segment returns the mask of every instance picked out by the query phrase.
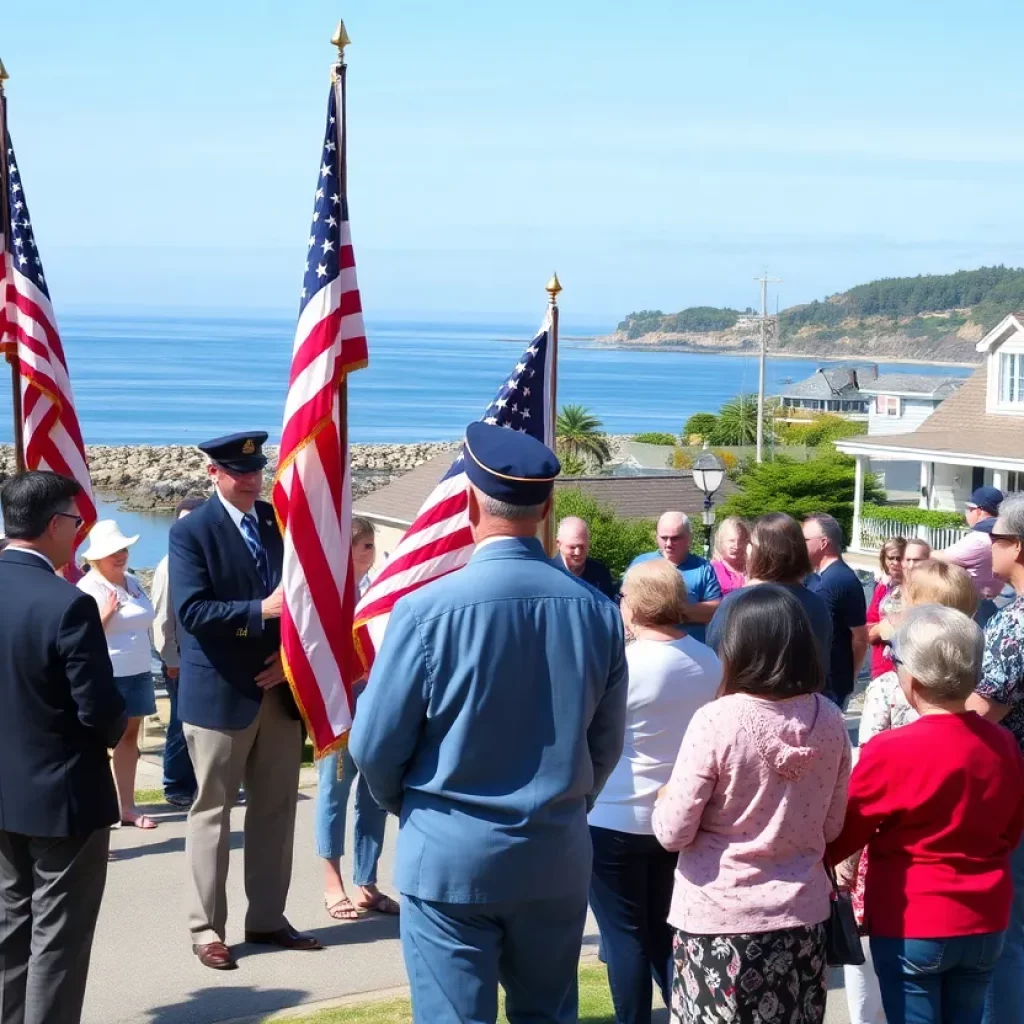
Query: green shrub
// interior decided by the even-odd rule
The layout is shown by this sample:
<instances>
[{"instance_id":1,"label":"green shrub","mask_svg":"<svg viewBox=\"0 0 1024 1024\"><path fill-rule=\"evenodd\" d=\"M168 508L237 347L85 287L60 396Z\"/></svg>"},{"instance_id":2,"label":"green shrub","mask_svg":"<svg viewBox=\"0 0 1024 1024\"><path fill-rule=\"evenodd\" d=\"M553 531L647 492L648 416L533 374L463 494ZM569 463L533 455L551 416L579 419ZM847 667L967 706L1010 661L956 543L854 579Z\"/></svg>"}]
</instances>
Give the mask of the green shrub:
<instances>
[{"instance_id":1,"label":"green shrub","mask_svg":"<svg viewBox=\"0 0 1024 1024\"><path fill-rule=\"evenodd\" d=\"M833 443L837 440L865 434L867 426L863 423L858 423L834 414L821 414L813 417L810 423L789 424L780 422L776 426L777 437L788 445L804 445L815 447Z\"/></svg>"},{"instance_id":2,"label":"green shrub","mask_svg":"<svg viewBox=\"0 0 1024 1024\"><path fill-rule=\"evenodd\" d=\"M620 576L637 555L657 548L654 523L644 520L628 520L618 517L610 507L601 504L581 490L560 487L555 494L555 516L558 521L568 516L576 516L585 520L590 528L591 540L590 555L604 562L616 577Z\"/></svg>"},{"instance_id":3,"label":"green shrub","mask_svg":"<svg viewBox=\"0 0 1024 1024\"><path fill-rule=\"evenodd\" d=\"M666 432L648 432L639 434L634 437L634 442L667 446L675 446L678 442L678 438L671 434Z\"/></svg>"},{"instance_id":4,"label":"green shrub","mask_svg":"<svg viewBox=\"0 0 1024 1024\"><path fill-rule=\"evenodd\" d=\"M937 529L966 526L963 515L957 512L926 510L908 506L894 506L865 503L862 509L862 516L866 518L887 520L910 526L925 526Z\"/></svg>"},{"instance_id":5,"label":"green shrub","mask_svg":"<svg viewBox=\"0 0 1024 1024\"><path fill-rule=\"evenodd\" d=\"M691 415L686 422L683 429L684 441L689 441L695 437L701 440L709 439L714 433L718 424L718 418L715 414L703 412Z\"/></svg>"}]
</instances>

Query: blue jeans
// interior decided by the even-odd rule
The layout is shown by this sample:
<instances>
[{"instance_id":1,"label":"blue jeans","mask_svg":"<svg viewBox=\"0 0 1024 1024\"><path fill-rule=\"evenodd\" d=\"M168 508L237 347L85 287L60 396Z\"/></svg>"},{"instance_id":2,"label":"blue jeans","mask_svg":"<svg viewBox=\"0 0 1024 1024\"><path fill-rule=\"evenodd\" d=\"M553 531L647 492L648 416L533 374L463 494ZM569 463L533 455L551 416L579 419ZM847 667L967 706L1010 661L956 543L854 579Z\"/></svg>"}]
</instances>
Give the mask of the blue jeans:
<instances>
[{"instance_id":1,"label":"blue jeans","mask_svg":"<svg viewBox=\"0 0 1024 1024\"><path fill-rule=\"evenodd\" d=\"M665 1004L669 1007L673 972L672 961L673 930L667 922L671 901L677 855L664 850L653 835L627 833L592 826L593 868L590 890L590 903L600 928L601 944L614 1006L616 1024L651 1024L653 980L657 984Z\"/></svg>"},{"instance_id":2,"label":"blue jeans","mask_svg":"<svg viewBox=\"0 0 1024 1024\"><path fill-rule=\"evenodd\" d=\"M455 904L426 901L403 893L401 921L401 943L410 986L414 1024L493 1024L497 1018L499 983L506 991L506 1017L510 1024L576 1024L578 1017L578 966L586 915L586 899L582 896L499 903Z\"/></svg>"},{"instance_id":3,"label":"blue jeans","mask_svg":"<svg viewBox=\"0 0 1024 1024\"><path fill-rule=\"evenodd\" d=\"M1003 946L1004 932L943 939L901 939L874 937L870 939L871 953L881 992L883 1005L889 1024L982 1024L987 990Z\"/></svg>"},{"instance_id":4,"label":"blue jeans","mask_svg":"<svg viewBox=\"0 0 1024 1024\"><path fill-rule=\"evenodd\" d=\"M1011 855L1011 872L1013 884L1013 896L1009 926L1006 933L1002 954L994 970L985 1005L984 1024L1016 1024L1024 1019L1024 840Z\"/></svg>"},{"instance_id":5,"label":"blue jeans","mask_svg":"<svg viewBox=\"0 0 1024 1024\"><path fill-rule=\"evenodd\" d=\"M192 801L197 793L197 784L194 770L182 731L182 724L178 716L178 680L169 679L165 665L162 669L164 682L169 696L170 710L166 731L163 759L163 788L165 796L169 801Z\"/></svg>"},{"instance_id":6,"label":"blue jeans","mask_svg":"<svg viewBox=\"0 0 1024 1024\"><path fill-rule=\"evenodd\" d=\"M344 852L345 828L348 802L353 784L357 777L354 814L354 884L358 886L375 885L377 880L377 867L383 844L387 813L376 804L362 775L358 770L346 747L342 753L329 755L318 761L318 784L315 809L315 851L318 856L330 860L339 860ZM342 758L342 779L338 778L338 757Z\"/></svg>"}]
</instances>

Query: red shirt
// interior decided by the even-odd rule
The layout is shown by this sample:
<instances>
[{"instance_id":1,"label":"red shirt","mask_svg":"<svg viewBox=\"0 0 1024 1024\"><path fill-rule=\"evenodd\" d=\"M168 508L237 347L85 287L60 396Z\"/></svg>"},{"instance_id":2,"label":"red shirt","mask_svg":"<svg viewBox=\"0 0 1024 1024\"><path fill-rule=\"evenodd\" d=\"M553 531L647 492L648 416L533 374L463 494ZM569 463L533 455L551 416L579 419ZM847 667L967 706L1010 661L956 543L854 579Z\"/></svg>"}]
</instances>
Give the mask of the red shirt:
<instances>
[{"instance_id":1,"label":"red shirt","mask_svg":"<svg viewBox=\"0 0 1024 1024\"><path fill-rule=\"evenodd\" d=\"M841 835L828 849L834 864L867 845L869 850L865 898L865 925L870 936L898 938L944 938L998 931L1007 928L1012 896L1009 857L1024 831L1024 760L1010 732L970 711L961 715L931 714L899 729L878 734L863 747L851 779L846 820Z\"/></svg>"},{"instance_id":2,"label":"red shirt","mask_svg":"<svg viewBox=\"0 0 1024 1024\"><path fill-rule=\"evenodd\" d=\"M870 673L872 679L894 669L894 664L889 654L890 646L886 643L880 641L871 643L870 649L871 655L871 669ZM880 623L881 619L880 604L890 592L890 585L881 581L876 586L866 617L866 622L869 628Z\"/></svg>"}]
</instances>

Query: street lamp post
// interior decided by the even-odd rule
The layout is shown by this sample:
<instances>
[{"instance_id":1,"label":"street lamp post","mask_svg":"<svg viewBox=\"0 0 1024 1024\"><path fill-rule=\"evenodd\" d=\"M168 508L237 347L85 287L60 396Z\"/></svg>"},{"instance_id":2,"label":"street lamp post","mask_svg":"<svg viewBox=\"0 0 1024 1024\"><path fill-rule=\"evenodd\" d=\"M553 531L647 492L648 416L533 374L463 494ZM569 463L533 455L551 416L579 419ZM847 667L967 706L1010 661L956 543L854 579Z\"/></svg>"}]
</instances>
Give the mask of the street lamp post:
<instances>
[{"instance_id":1,"label":"street lamp post","mask_svg":"<svg viewBox=\"0 0 1024 1024\"><path fill-rule=\"evenodd\" d=\"M721 486L725 476L725 470L721 462L712 452L705 450L695 461L692 472L694 483L704 495L703 516L706 555L710 558L712 529L715 519L713 504L713 497Z\"/></svg>"}]
</instances>

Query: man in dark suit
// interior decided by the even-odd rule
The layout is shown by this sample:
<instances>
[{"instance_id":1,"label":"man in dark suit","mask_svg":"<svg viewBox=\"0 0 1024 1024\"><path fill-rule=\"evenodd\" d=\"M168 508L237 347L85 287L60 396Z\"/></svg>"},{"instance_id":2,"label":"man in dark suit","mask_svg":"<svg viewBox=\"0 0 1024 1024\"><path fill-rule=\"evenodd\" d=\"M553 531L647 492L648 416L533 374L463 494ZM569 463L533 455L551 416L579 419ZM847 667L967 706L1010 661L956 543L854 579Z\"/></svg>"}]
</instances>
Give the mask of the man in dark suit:
<instances>
[{"instance_id":1,"label":"man in dark suit","mask_svg":"<svg viewBox=\"0 0 1024 1024\"><path fill-rule=\"evenodd\" d=\"M126 728L125 705L117 689L96 601L54 573L71 560L80 519L74 502L81 487L73 480L47 472L27 472L10 479L1 490L7 546L0 558L0 897L0 1024L76 1024L80 1020L95 926L106 881L110 829L120 814L106 751L117 744Z\"/></svg>"},{"instance_id":2,"label":"man in dark suit","mask_svg":"<svg viewBox=\"0 0 1024 1024\"><path fill-rule=\"evenodd\" d=\"M555 564L564 568L572 575L583 580L596 588L607 597L614 600L617 595L617 588L614 584L610 570L602 561L589 557L590 541L589 527L585 520L574 516L569 516L560 521L556 539L558 553L555 557Z\"/></svg>"},{"instance_id":3,"label":"man in dark suit","mask_svg":"<svg viewBox=\"0 0 1024 1024\"><path fill-rule=\"evenodd\" d=\"M246 791L245 833L246 941L302 950L321 949L315 937L295 932L284 915L291 874L294 824L302 745L300 719L285 679L280 656L283 545L271 505L259 500L267 458L261 452L267 433L251 432L216 439L198 446L207 456L215 494L200 507L172 526L169 547L170 588L179 624L180 667L177 708L197 779L197 794L189 814L186 853L192 884L187 907L193 950L204 966L223 971L238 966L225 940L227 913L226 893L231 809L241 783Z\"/></svg>"}]
</instances>

